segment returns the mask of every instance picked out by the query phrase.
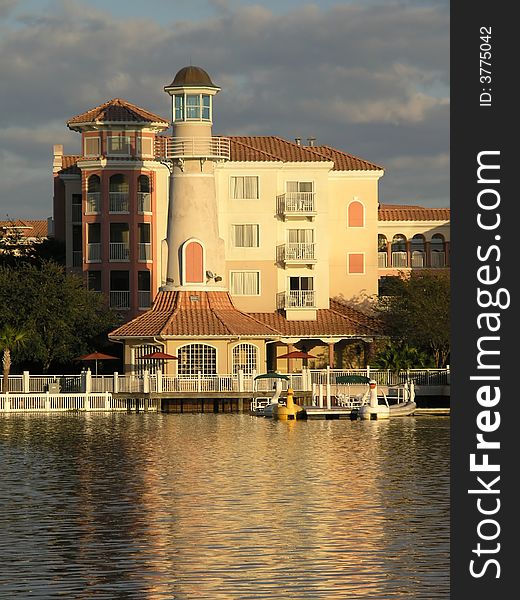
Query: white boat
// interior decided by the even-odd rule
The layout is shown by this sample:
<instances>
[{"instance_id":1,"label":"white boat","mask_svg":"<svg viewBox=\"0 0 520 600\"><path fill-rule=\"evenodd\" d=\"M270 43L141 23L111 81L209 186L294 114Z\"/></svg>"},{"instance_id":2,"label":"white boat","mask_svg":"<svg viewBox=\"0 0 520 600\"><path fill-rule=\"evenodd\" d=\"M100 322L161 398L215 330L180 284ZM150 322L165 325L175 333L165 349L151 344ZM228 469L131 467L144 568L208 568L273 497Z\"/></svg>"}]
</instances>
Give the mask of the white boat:
<instances>
[{"instance_id":1,"label":"white boat","mask_svg":"<svg viewBox=\"0 0 520 600\"><path fill-rule=\"evenodd\" d=\"M283 390L282 380L289 380L289 377L284 375L273 372L269 372L254 378L254 387L253 398L251 404L251 411L254 415L268 417L272 417L274 407L279 404L285 406L285 402L279 399ZM258 379L270 379L274 380L274 390L271 396L264 395L260 396L256 396L257 382Z\"/></svg>"}]
</instances>

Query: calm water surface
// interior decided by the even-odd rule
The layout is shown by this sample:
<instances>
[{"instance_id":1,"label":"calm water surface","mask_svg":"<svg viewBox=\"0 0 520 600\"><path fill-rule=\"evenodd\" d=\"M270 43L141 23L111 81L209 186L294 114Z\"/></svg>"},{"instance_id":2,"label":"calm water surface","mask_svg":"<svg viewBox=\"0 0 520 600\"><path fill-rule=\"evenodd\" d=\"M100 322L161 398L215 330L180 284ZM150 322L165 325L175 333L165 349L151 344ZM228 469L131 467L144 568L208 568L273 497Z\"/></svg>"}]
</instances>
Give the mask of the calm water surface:
<instances>
[{"instance_id":1,"label":"calm water surface","mask_svg":"<svg viewBox=\"0 0 520 600\"><path fill-rule=\"evenodd\" d=\"M278 422L246 415L86 414L80 415L0 415L0 598L191 599L387 599L437 600L449 598L449 418L413 417L381 422L334 421Z\"/></svg>"}]
</instances>

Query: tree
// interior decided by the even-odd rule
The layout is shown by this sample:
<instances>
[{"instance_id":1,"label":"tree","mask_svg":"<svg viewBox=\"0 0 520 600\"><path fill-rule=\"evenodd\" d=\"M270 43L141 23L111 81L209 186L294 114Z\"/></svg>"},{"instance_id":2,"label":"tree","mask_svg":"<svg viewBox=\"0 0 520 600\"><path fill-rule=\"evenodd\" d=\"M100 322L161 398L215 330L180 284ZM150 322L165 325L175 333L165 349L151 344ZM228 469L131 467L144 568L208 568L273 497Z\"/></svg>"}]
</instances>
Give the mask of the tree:
<instances>
[{"instance_id":1,"label":"tree","mask_svg":"<svg viewBox=\"0 0 520 600\"><path fill-rule=\"evenodd\" d=\"M0 331L0 351L3 352L2 362L3 370L3 384L2 389L5 394L8 390L8 380L12 363L11 353L24 344L26 339L26 332L22 330L18 330L6 324Z\"/></svg>"},{"instance_id":2,"label":"tree","mask_svg":"<svg viewBox=\"0 0 520 600\"><path fill-rule=\"evenodd\" d=\"M412 347L401 341L394 341L390 340L385 347L380 350L376 355L373 363L376 368L387 369L396 373L410 369L417 368L427 367L431 366L431 360L427 353L421 351L414 347Z\"/></svg>"},{"instance_id":3,"label":"tree","mask_svg":"<svg viewBox=\"0 0 520 600\"><path fill-rule=\"evenodd\" d=\"M450 282L449 275L443 272L423 271L419 274L410 276L408 279L396 278L391 287L393 295L381 296L379 302L379 315L385 326L386 333L394 340L399 340L403 343L420 351L428 352L437 367L445 367L450 353Z\"/></svg>"},{"instance_id":4,"label":"tree","mask_svg":"<svg viewBox=\"0 0 520 600\"><path fill-rule=\"evenodd\" d=\"M20 358L39 363L45 373L55 363L67 363L90 349L89 341L114 327L119 321L116 314L107 307L101 295L85 289L81 278L66 272L65 268L51 261L44 262L39 265L23 262L15 267L0 267L0 322L6 323L17 329L24 329L27 333L28 343L21 348L19 354Z\"/></svg>"}]
</instances>

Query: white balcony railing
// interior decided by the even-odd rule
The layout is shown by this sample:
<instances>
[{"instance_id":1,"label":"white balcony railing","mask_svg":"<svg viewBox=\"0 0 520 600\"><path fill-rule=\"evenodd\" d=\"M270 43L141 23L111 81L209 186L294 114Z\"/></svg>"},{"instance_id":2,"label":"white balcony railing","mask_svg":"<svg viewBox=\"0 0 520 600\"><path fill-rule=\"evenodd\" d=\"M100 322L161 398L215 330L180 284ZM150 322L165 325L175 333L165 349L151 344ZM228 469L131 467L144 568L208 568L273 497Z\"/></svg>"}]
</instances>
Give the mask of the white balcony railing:
<instances>
[{"instance_id":1,"label":"white balcony railing","mask_svg":"<svg viewBox=\"0 0 520 600\"><path fill-rule=\"evenodd\" d=\"M88 262L101 262L101 243L89 243L87 246L87 258Z\"/></svg>"},{"instance_id":2,"label":"white balcony railing","mask_svg":"<svg viewBox=\"0 0 520 600\"><path fill-rule=\"evenodd\" d=\"M411 255L411 264L412 268L423 268L425 265L425 253L422 251L413 251Z\"/></svg>"},{"instance_id":3,"label":"white balcony railing","mask_svg":"<svg viewBox=\"0 0 520 600\"><path fill-rule=\"evenodd\" d=\"M137 211L140 213L151 212L151 194L148 192L137 192Z\"/></svg>"},{"instance_id":4,"label":"white balcony railing","mask_svg":"<svg viewBox=\"0 0 520 600\"><path fill-rule=\"evenodd\" d=\"M101 212L101 197L100 192L87 192L87 203L86 210L87 214L92 214L92 213L96 214Z\"/></svg>"},{"instance_id":5,"label":"white balcony railing","mask_svg":"<svg viewBox=\"0 0 520 600\"><path fill-rule=\"evenodd\" d=\"M316 306L315 299L315 290L292 290L285 293L285 308L313 308Z\"/></svg>"},{"instance_id":6,"label":"white balcony railing","mask_svg":"<svg viewBox=\"0 0 520 600\"><path fill-rule=\"evenodd\" d=\"M149 261L152 259L151 244L149 243L139 243L138 245L139 257L138 261Z\"/></svg>"},{"instance_id":7,"label":"white balcony railing","mask_svg":"<svg viewBox=\"0 0 520 600\"><path fill-rule=\"evenodd\" d=\"M109 192L109 211L118 213L125 212L129 212L129 201L127 192Z\"/></svg>"},{"instance_id":8,"label":"white balcony railing","mask_svg":"<svg viewBox=\"0 0 520 600\"><path fill-rule=\"evenodd\" d=\"M159 138L156 148L156 154L160 157L164 157L169 159L182 158L205 158L226 159L230 159L230 142L229 138L221 137L178 137L174 138Z\"/></svg>"},{"instance_id":9,"label":"white balcony railing","mask_svg":"<svg viewBox=\"0 0 520 600\"><path fill-rule=\"evenodd\" d=\"M400 251L398 252L392 252L392 267L405 268L408 266L407 261L407 253L405 252Z\"/></svg>"},{"instance_id":10,"label":"white balcony railing","mask_svg":"<svg viewBox=\"0 0 520 600\"><path fill-rule=\"evenodd\" d=\"M125 243L114 243L112 242L109 244L110 248L110 252L109 256L111 261L129 261L130 256L130 252L129 245Z\"/></svg>"},{"instance_id":11,"label":"white balcony railing","mask_svg":"<svg viewBox=\"0 0 520 600\"><path fill-rule=\"evenodd\" d=\"M431 258L431 267L437 268L441 268L446 266L445 257L445 252L436 251L432 251L430 256Z\"/></svg>"},{"instance_id":12,"label":"white balcony railing","mask_svg":"<svg viewBox=\"0 0 520 600\"><path fill-rule=\"evenodd\" d=\"M316 212L315 203L315 192L288 192L277 197L277 206L278 214L285 215L302 215L313 214Z\"/></svg>"},{"instance_id":13,"label":"white balcony railing","mask_svg":"<svg viewBox=\"0 0 520 600\"><path fill-rule=\"evenodd\" d=\"M146 309L150 308L151 304L151 294L149 290L147 291L143 291L139 290L138 293L138 308L141 309Z\"/></svg>"},{"instance_id":14,"label":"white balcony railing","mask_svg":"<svg viewBox=\"0 0 520 600\"><path fill-rule=\"evenodd\" d=\"M283 260L287 262L302 262L315 261L315 243L306 242L304 243L288 243L283 246Z\"/></svg>"},{"instance_id":15,"label":"white balcony railing","mask_svg":"<svg viewBox=\"0 0 520 600\"><path fill-rule=\"evenodd\" d=\"M388 262L388 255L386 251L380 251L382 252L378 252L378 267L381 268L387 268Z\"/></svg>"},{"instance_id":16,"label":"white balcony railing","mask_svg":"<svg viewBox=\"0 0 520 600\"><path fill-rule=\"evenodd\" d=\"M130 291L110 291L110 307L118 309L130 309Z\"/></svg>"}]
</instances>

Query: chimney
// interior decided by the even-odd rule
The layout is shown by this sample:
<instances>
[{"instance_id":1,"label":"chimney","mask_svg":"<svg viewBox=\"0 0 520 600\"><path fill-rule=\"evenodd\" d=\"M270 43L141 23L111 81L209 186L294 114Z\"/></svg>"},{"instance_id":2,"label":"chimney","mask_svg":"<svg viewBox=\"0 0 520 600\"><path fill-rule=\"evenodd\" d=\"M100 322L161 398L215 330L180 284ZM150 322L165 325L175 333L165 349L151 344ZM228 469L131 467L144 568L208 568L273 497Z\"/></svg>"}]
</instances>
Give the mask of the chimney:
<instances>
[{"instance_id":1,"label":"chimney","mask_svg":"<svg viewBox=\"0 0 520 600\"><path fill-rule=\"evenodd\" d=\"M62 166L63 154L63 145L59 144L55 144L53 147L53 173L56 173L61 170Z\"/></svg>"},{"instance_id":2,"label":"chimney","mask_svg":"<svg viewBox=\"0 0 520 600\"><path fill-rule=\"evenodd\" d=\"M295 141L296 145L300 146L301 144L301 138L297 137L296 139L295 137Z\"/></svg>"},{"instance_id":3,"label":"chimney","mask_svg":"<svg viewBox=\"0 0 520 600\"><path fill-rule=\"evenodd\" d=\"M307 137L308 146L314 146L315 144L316 138L314 137L309 137L308 139Z\"/></svg>"}]
</instances>

